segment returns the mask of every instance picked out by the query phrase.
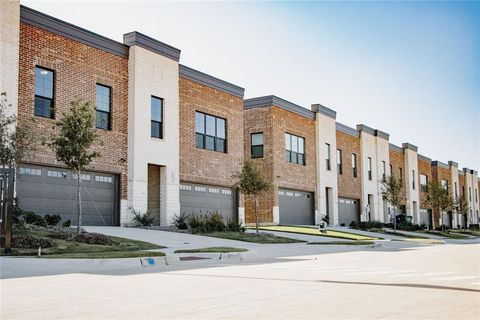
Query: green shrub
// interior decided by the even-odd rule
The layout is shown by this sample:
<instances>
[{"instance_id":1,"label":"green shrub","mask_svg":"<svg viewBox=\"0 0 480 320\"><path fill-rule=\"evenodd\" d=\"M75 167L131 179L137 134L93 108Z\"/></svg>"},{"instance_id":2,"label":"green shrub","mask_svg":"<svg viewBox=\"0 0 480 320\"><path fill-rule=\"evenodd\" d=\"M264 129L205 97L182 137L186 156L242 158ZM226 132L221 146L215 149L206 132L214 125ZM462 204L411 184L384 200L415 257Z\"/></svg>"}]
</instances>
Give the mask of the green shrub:
<instances>
[{"instance_id":1,"label":"green shrub","mask_svg":"<svg viewBox=\"0 0 480 320\"><path fill-rule=\"evenodd\" d=\"M193 233L201 233L206 232L205 223L205 217L202 215L193 213L189 215L187 219L187 223Z\"/></svg>"},{"instance_id":2,"label":"green shrub","mask_svg":"<svg viewBox=\"0 0 480 320\"><path fill-rule=\"evenodd\" d=\"M352 222L350 225L351 228L356 229L364 230L373 229L377 229L384 228L385 224L382 223L377 221L373 221L361 222L352 221Z\"/></svg>"},{"instance_id":3,"label":"green shrub","mask_svg":"<svg viewBox=\"0 0 480 320\"><path fill-rule=\"evenodd\" d=\"M102 245L106 245L110 246L113 245L113 240L108 236L102 234L94 233L80 233L82 234L75 235L72 240L76 241L77 242L88 244Z\"/></svg>"},{"instance_id":4,"label":"green shrub","mask_svg":"<svg viewBox=\"0 0 480 320\"><path fill-rule=\"evenodd\" d=\"M417 225L410 223L406 222L402 222L402 223L397 224L397 228L398 230L409 231L414 231L423 230L424 228L423 226Z\"/></svg>"},{"instance_id":5,"label":"green shrub","mask_svg":"<svg viewBox=\"0 0 480 320\"><path fill-rule=\"evenodd\" d=\"M40 247L45 248L51 247L53 243L49 240L44 238L40 238L28 235L23 235L21 236L13 236L12 241L12 247L14 248L29 249L36 249Z\"/></svg>"},{"instance_id":6,"label":"green shrub","mask_svg":"<svg viewBox=\"0 0 480 320\"><path fill-rule=\"evenodd\" d=\"M133 210L132 213L134 216L132 220L137 224L141 226L151 226L155 222L155 218L150 215L150 212L146 211L148 212L143 213Z\"/></svg>"},{"instance_id":7,"label":"green shrub","mask_svg":"<svg viewBox=\"0 0 480 320\"><path fill-rule=\"evenodd\" d=\"M480 230L480 225L478 224L470 224L469 226L469 230Z\"/></svg>"},{"instance_id":8,"label":"green shrub","mask_svg":"<svg viewBox=\"0 0 480 320\"><path fill-rule=\"evenodd\" d=\"M245 230L241 223L229 218L230 219L227 219L226 227L226 231L233 232L244 232Z\"/></svg>"},{"instance_id":9,"label":"green shrub","mask_svg":"<svg viewBox=\"0 0 480 320\"><path fill-rule=\"evenodd\" d=\"M206 232L221 232L225 231L226 227L224 221L223 222L223 217L218 211L214 211L206 216L205 222L205 226Z\"/></svg>"},{"instance_id":10,"label":"green shrub","mask_svg":"<svg viewBox=\"0 0 480 320\"><path fill-rule=\"evenodd\" d=\"M61 219L60 215L56 214L58 215L45 215L44 218L48 226L56 226L61 220Z\"/></svg>"},{"instance_id":11,"label":"green shrub","mask_svg":"<svg viewBox=\"0 0 480 320\"><path fill-rule=\"evenodd\" d=\"M36 214L33 212L24 212L23 217L25 223L40 226L46 226L47 224L44 218L40 215Z\"/></svg>"},{"instance_id":12,"label":"green shrub","mask_svg":"<svg viewBox=\"0 0 480 320\"><path fill-rule=\"evenodd\" d=\"M63 227L68 228L71 226L71 221L72 220L68 219L64 221L62 225Z\"/></svg>"},{"instance_id":13,"label":"green shrub","mask_svg":"<svg viewBox=\"0 0 480 320\"><path fill-rule=\"evenodd\" d=\"M189 216L184 213L177 215L175 215L173 219L173 223L178 229L182 229L183 230L188 229L188 225L187 223L188 217Z\"/></svg>"}]
</instances>

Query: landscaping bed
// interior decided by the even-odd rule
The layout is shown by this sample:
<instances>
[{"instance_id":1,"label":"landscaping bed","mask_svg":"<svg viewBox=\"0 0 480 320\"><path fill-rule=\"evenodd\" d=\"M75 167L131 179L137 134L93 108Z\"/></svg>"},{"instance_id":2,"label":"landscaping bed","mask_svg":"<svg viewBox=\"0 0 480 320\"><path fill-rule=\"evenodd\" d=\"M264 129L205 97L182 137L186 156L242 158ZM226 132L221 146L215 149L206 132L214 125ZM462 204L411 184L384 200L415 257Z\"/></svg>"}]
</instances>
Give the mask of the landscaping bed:
<instances>
[{"instance_id":1,"label":"landscaping bed","mask_svg":"<svg viewBox=\"0 0 480 320\"><path fill-rule=\"evenodd\" d=\"M300 234L320 236L336 238L351 240L379 240L382 238L371 237L352 233L329 230L325 232L319 232L318 228L312 227L308 227L290 226L284 225L286 226L276 226L260 227L261 230L275 231L284 232L296 233Z\"/></svg>"},{"instance_id":2,"label":"landscaping bed","mask_svg":"<svg viewBox=\"0 0 480 320\"><path fill-rule=\"evenodd\" d=\"M41 248L41 257L48 258L87 258L92 259L115 258L140 257L151 256L164 256L163 252L148 252L144 250L161 249L165 247L145 242L116 237L112 237L101 234L83 232L78 236L71 230L67 228L43 228L35 227L31 228L25 227L20 229L14 229L13 236L11 256L38 256L40 246Z\"/></svg>"},{"instance_id":3,"label":"landscaping bed","mask_svg":"<svg viewBox=\"0 0 480 320\"><path fill-rule=\"evenodd\" d=\"M268 233L261 232L257 233L235 232L213 232L211 233L205 233L200 235L220 238L241 241L263 244L278 244L293 243L297 243L306 242L300 240L283 237L279 237Z\"/></svg>"},{"instance_id":4,"label":"landscaping bed","mask_svg":"<svg viewBox=\"0 0 480 320\"><path fill-rule=\"evenodd\" d=\"M370 241L332 241L330 242L310 242L306 244L311 245L343 245L347 246L356 245L371 245L375 244L374 242Z\"/></svg>"},{"instance_id":5,"label":"landscaping bed","mask_svg":"<svg viewBox=\"0 0 480 320\"><path fill-rule=\"evenodd\" d=\"M421 232L426 233L434 235L441 237L444 237L452 239L469 239L469 237L465 235L458 234L454 232L446 231L423 231Z\"/></svg>"}]
</instances>

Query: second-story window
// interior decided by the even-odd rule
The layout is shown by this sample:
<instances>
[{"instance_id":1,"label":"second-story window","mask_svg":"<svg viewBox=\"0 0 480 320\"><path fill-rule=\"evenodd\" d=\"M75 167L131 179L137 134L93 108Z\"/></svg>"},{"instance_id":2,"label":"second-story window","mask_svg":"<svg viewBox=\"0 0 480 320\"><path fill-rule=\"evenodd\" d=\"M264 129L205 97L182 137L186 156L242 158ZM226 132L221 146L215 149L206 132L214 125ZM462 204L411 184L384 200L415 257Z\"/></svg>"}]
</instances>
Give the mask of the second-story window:
<instances>
[{"instance_id":1,"label":"second-story window","mask_svg":"<svg viewBox=\"0 0 480 320\"><path fill-rule=\"evenodd\" d=\"M371 157L368 157L368 162L367 166L368 164L367 170L368 168L368 178L371 182L372 178L372 162Z\"/></svg>"},{"instance_id":2,"label":"second-story window","mask_svg":"<svg viewBox=\"0 0 480 320\"><path fill-rule=\"evenodd\" d=\"M454 182L454 186L455 198L459 197L458 196L458 187L457 182Z\"/></svg>"},{"instance_id":3,"label":"second-story window","mask_svg":"<svg viewBox=\"0 0 480 320\"><path fill-rule=\"evenodd\" d=\"M226 153L227 148L226 129L226 120L222 118L217 117L205 114L200 112L196 112L195 117L196 145L197 148L200 148L219 152Z\"/></svg>"},{"instance_id":4,"label":"second-story window","mask_svg":"<svg viewBox=\"0 0 480 320\"><path fill-rule=\"evenodd\" d=\"M96 87L96 128L107 130L111 130L111 88L103 85L97 84Z\"/></svg>"},{"instance_id":5,"label":"second-story window","mask_svg":"<svg viewBox=\"0 0 480 320\"><path fill-rule=\"evenodd\" d=\"M163 99L152 96L151 99L151 137L163 139Z\"/></svg>"},{"instance_id":6,"label":"second-story window","mask_svg":"<svg viewBox=\"0 0 480 320\"><path fill-rule=\"evenodd\" d=\"M448 190L448 183L447 181L442 179L441 181L441 185L442 189L447 190Z\"/></svg>"},{"instance_id":7,"label":"second-story window","mask_svg":"<svg viewBox=\"0 0 480 320\"><path fill-rule=\"evenodd\" d=\"M402 180L403 180L403 171L401 167L399 169L399 179Z\"/></svg>"},{"instance_id":8,"label":"second-story window","mask_svg":"<svg viewBox=\"0 0 480 320\"><path fill-rule=\"evenodd\" d=\"M330 144L326 143L325 146L325 154L326 170L330 171L331 169L331 161L330 148Z\"/></svg>"},{"instance_id":9,"label":"second-story window","mask_svg":"<svg viewBox=\"0 0 480 320\"><path fill-rule=\"evenodd\" d=\"M35 107L34 114L37 116L49 118L54 119L54 75L53 71L39 67L35 67Z\"/></svg>"},{"instance_id":10,"label":"second-story window","mask_svg":"<svg viewBox=\"0 0 480 320\"><path fill-rule=\"evenodd\" d=\"M471 203L472 199L472 194L471 187L469 187L469 200Z\"/></svg>"},{"instance_id":11,"label":"second-story window","mask_svg":"<svg viewBox=\"0 0 480 320\"><path fill-rule=\"evenodd\" d=\"M337 170L338 174L343 174L342 152L342 150L338 149L337 150Z\"/></svg>"},{"instance_id":12,"label":"second-story window","mask_svg":"<svg viewBox=\"0 0 480 320\"><path fill-rule=\"evenodd\" d=\"M353 177L357 177L357 158L356 154L352 153L352 175Z\"/></svg>"},{"instance_id":13,"label":"second-story window","mask_svg":"<svg viewBox=\"0 0 480 320\"><path fill-rule=\"evenodd\" d=\"M305 165L305 139L302 137L296 136L285 132L285 157L286 161L297 164Z\"/></svg>"},{"instance_id":14,"label":"second-story window","mask_svg":"<svg viewBox=\"0 0 480 320\"><path fill-rule=\"evenodd\" d=\"M420 177L420 181L421 191L423 192L427 192L428 190L428 177L425 175L421 174Z\"/></svg>"},{"instance_id":15,"label":"second-story window","mask_svg":"<svg viewBox=\"0 0 480 320\"><path fill-rule=\"evenodd\" d=\"M475 199L478 204L478 189L475 189Z\"/></svg>"},{"instance_id":16,"label":"second-story window","mask_svg":"<svg viewBox=\"0 0 480 320\"><path fill-rule=\"evenodd\" d=\"M416 187L415 185L415 181L416 179L415 170L412 170L412 188L414 191Z\"/></svg>"},{"instance_id":17,"label":"second-story window","mask_svg":"<svg viewBox=\"0 0 480 320\"><path fill-rule=\"evenodd\" d=\"M251 157L254 158L262 158L263 156L264 150L263 133L261 132L259 133L252 133L251 136Z\"/></svg>"},{"instance_id":18,"label":"second-story window","mask_svg":"<svg viewBox=\"0 0 480 320\"><path fill-rule=\"evenodd\" d=\"M382 181L385 182L386 180L386 162L384 161L382 161Z\"/></svg>"}]
</instances>

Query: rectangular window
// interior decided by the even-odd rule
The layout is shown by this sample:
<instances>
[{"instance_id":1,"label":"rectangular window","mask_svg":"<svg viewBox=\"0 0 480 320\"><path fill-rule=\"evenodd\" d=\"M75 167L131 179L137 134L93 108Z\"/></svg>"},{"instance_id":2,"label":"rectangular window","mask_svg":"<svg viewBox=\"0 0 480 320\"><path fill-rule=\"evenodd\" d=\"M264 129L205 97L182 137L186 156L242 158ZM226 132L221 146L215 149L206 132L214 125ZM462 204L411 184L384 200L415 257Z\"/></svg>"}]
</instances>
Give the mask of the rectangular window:
<instances>
[{"instance_id":1,"label":"rectangular window","mask_svg":"<svg viewBox=\"0 0 480 320\"><path fill-rule=\"evenodd\" d=\"M338 149L337 150L337 170L338 174L343 174L342 155L342 150Z\"/></svg>"},{"instance_id":2,"label":"rectangular window","mask_svg":"<svg viewBox=\"0 0 480 320\"><path fill-rule=\"evenodd\" d=\"M469 201L472 201L472 194L471 187L469 187Z\"/></svg>"},{"instance_id":3,"label":"rectangular window","mask_svg":"<svg viewBox=\"0 0 480 320\"><path fill-rule=\"evenodd\" d=\"M259 133L252 133L251 136L251 157L254 158L262 158L263 156L264 149L263 142L263 133L261 132Z\"/></svg>"},{"instance_id":4,"label":"rectangular window","mask_svg":"<svg viewBox=\"0 0 480 320\"><path fill-rule=\"evenodd\" d=\"M399 168L399 179L402 180L403 180L403 173L402 168Z\"/></svg>"},{"instance_id":5,"label":"rectangular window","mask_svg":"<svg viewBox=\"0 0 480 320\"><path fill-rule=\"evenodd\" d=\"M54 75L53 71L43 68L39 67L35 67L35 107L34 114L37 116L49 118L54 119Z\"/></svg>"},{"instance_id":6,"label":"rectangular window","mask_svg":"<svg viewBox=\"0 0 480 320\"><path fill-rule=\"evenodd\" d=\"M421 191L423 192L427 192L428 190L428 177L425 175L421 174L420 177L420 181Z\"/></svg>"},{"instance_id":7,"label":"rectangular window","mask_svg":"<svg viewBox=\"0 0 480 320\"><path fill-rule=\"evenodd\" d=\"M382 161L382 181L385 182L386 180L386 162L384 161Z\"/></svg>"},{"instance_id":8,"label":"rectangular window","mask_svg":"<svg viewBox=\"0 0 480 320\"><path fill-rule=\"evenodd\" d=\"M96 128L107 130L111 130L111 88L107 86L96 84Z\"/></svg>"},{"instance_id":9,"label":"rectangular window","mask_svg":"<svg viewBox=\"0 0 480 320\"><path fill-rule=\"evenodd\" d=\"M162 139L163 139L163 99L152 96L151 99L151 137Z\"/></svg>"},{"instance_id":10,"label":"rectangular window","mask_svg":"<svg viewBox=\"0 0 480 320\"><path fill-rule=\"evenodd\" d=\"M295 163L296 164L305 165L305 139L302 137L296 136L285 132L285 158L287 162Z\"/></svg>"},{"instance_id":11,"label":"rectangular window","mask_svg":"<svg viewBox=\"0 0 480 320\"><path fill-rule=\"evenodd\" d=\"M356 154L352 153L352 175L353 177L357 177L357 159Z\"/></svg>"},{"instance_id":12,"label":"rectangular window","mask_svg":"<svg viewBox=\"0 0 480 320\"><path fill-rule=\"evenodd\" d=\"M475 189L475 199L477 203L478 201L478 189Z\"/></svg>"},{"instance_id":13,"label":"rectangular window","mask_svg":"<svg viewBox=\"0 0 480 320\"><path fill-rule=\"evenodd\" d=\"M368 178L371 182L372 178L372 161L370 157L368 157Z\"/></svg>"},{"instance_id":14,"label":"rectangular window","mask_svg":"<svg viewBox=\"0 0 480 320\"><path fill-rule=\"evenodd\" d=\"M196 147L209 150L225 153L227 152L226 125L226 120L221 118L205 114L200 112L196 112L195 117L196 143Z\"/></svg>"},{"instance_id":15,"label":"rectangular window","mask_svg":"<svg viewBox=\"0 0 480 320\"><path fill-rule=\"evenodd\" d=\"M389 170L391 176L392 174L393 176L393 168L392 164L390 164L389 168L390 172Z\"/></svg>"},{"instance_id":16,"label":"rectangular window","mask_svg":"<svg viewBox=\"0 0 480 320\"><path fill-rule=\"evenodd\" d=\"M415 174L415 170L412 170L412 189L415 190L415 178L416 178Z\"/></svg>"},{"instance_id":17,"label":"rectangular window","mask_svg":"<svg viewBox=\"0 0 480 320\"><path fill-rule=\"evenodd\" d=\"M326 170L330 171L331 169L331 165L330 158L331 160L330 151L330 144L326 143L325 146L325 154L326 166Z\"/></svg>"},{"instance_id":18,"label":"rectangular window","mask_svg":"<svg viewBox=\"0 0 480 320\"><path fill-rule=\"evenodd\" d=\"M456 198L458 198L458 186L456 181L454 184L455 199Z\"/></svg>"},{"instance_id":19,"label":"rectangular window","mask_svg":"<svg viewBox=\"0 0 480 320\"><path fill-rule=\"evenodd\" d=\"M448 182L445 180L441 180L441 186L443 190L448 190Z\"/></svg>"}]
</instances>

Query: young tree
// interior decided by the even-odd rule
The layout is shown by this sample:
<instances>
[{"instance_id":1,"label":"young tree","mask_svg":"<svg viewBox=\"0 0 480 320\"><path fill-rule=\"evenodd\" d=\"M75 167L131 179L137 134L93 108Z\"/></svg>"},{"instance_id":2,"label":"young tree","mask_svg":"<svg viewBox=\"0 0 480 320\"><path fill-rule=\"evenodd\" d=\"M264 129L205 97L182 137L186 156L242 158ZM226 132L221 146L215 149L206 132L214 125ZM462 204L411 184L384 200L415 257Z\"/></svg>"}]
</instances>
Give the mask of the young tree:
<instances>
[{"instance_id":1,"label":"young tree","mask_svg":"<svg viewBox=\"0 0 480 320\"><path fill-rule=\"evenodd\" d=\"M269 191L272 187L271 182L265 179L261 171L252 161L248 160L244 162L243 166L240 171L236 172L232 177L235 182L235 186L240 192L246 196L253 196L255 205L255 211L256 231L258 234L259 228L258 203L258 196L264 192Z\"/></svg>"},{"instance_id":2,"label":"young tree","mask_svg":"<svg viewBox=\"0 0 480 320\"><path fill-rule=\"evenodd\" d=\"M386 179L382 184L382 196L383 200L388 202L393 208L393 218L394 232L396 232L396 209L405 202L405 192L403 182L401 179L396 179L394 175L389 175Z\"/></svg>"},{"instance_id":3,"label":"young tree","mask_svg":"<svg viewBox=\"0 0 480 320\"><path fill-rule=\"evenodd\" d=\"M441 220L442 228L444 224L443 219L443 211L450 209L453 203L453 200L447 189L443 188L440 182L436 181L431 181L428 185L428 189L424 203L424 205L432 209L432 228L435 229L435 222L437 218ZM439 217L436 216L435 212L439 212Z\"/></svg>"},{"instance_id":4,"label":"young tree","mask_svg":"<svg viewBox=\"0 0 480 320\"><path fill-rule=\"evenodd\" d=\"M82 216L81 193L81 178L82 172L95 158L101 156L98 152L89 150L93 143L97 141L98 137L95 131L95 114L89 102L73 101L69 110L67 113L63 113L63 117L57 121L56 125L60 130L52 137L51 148L55 151L57 160L63 162L66 166L77 174L77 234L81 233Z\"/></svg>"},{"instance_id":5,"label":"young tree","mask_svg":"<svg viewBox=\"0 0 480 320\"><path fill-rule=\"evenodd\" d=\"M468 208L468 203L465 197L461 196L463 197L456 197L455 201L454 202L454 207L458 214L460 214L464 220L464 229L466 226L466 215L467 217L469 206Z\"/></svg>"},{"instance_id":6,"label":"young tree","mask_svg":"<svg viewBox=\"0 0 480 320\"><path fill-rule=\"evenodd\" d=\"M0 167L7 168L15 168L22 162L29 157L34 154L37 149L37 139L35 139L32 127L34 120L30 119L19 124L15 115L9 115L7 110L12 106L8 102L6 93L1 93L0 96Z\"/></svg>"}]
</instances>

